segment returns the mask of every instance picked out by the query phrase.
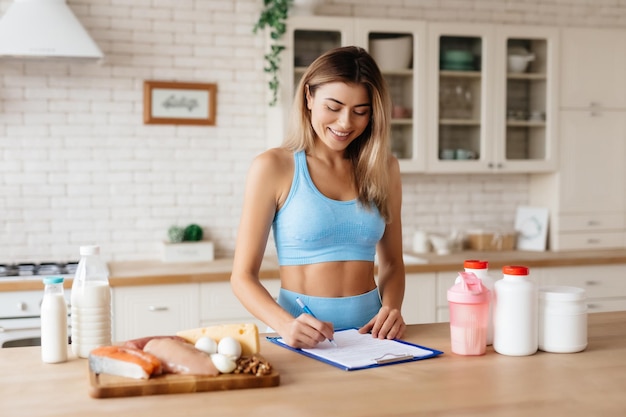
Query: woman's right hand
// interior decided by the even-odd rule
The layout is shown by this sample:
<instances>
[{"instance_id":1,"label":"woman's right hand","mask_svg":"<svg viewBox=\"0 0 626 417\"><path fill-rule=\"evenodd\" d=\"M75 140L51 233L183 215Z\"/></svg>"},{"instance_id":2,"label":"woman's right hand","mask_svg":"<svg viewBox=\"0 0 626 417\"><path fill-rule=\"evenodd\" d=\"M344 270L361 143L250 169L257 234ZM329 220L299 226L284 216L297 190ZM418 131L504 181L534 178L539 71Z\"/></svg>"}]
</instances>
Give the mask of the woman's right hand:
<instances>
[{"instance_id":1,"label":"woman's right hand","mask_svg":"<svg viewBox=\"0 0 626 417\"><path fill-rule=\"evenodd\" d=\"M329 339L333 339L334 330L331 322L323 322L308 314L301 314L301 315L285 324L278 332L285 342L290 346L297 348L314 348L319 343Z\"/></svg>"}]
</instances>

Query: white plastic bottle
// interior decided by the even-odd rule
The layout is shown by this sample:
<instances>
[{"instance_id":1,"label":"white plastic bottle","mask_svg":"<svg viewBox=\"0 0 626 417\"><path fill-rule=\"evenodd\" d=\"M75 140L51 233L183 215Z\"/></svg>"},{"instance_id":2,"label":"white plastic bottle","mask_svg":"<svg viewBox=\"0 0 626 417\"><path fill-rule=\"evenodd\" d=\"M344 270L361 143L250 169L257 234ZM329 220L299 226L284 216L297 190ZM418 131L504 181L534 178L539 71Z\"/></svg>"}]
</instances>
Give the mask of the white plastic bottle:
<instances>
[{"instance_id":1,"label":"white plastic bottle","mask_svg":"<svg viewBox=\"0 0 626 417\"><path fill-rule=\"evenodd\" d=\"M97 347L111 344L111 291L108 279L108 268L100 257L100 246L80 246L80 252L81 258L77 267L72 287L71 302L71 341L72 351L79 357L87 358L91 350Z\"/></svg>"},{"instance_id":2,"label":"white plastic bottle","mask_svg":"<svg viewBox=\"0 0 626 417\"><path fill-rule=\"evenodd\" d=\"M43 299L41 305L41 353L42 361L48 363L59 363L67 361L68 338L67 313L67 307L63 287L64 277L47 277L42 280L45 286Z\"/></svg>"},{"instance_id":3,"label":"white plastic bottle","mask_svg":"<svg viewBox=\"0 0 626 417\"><path fill-rule=\"evenodd\" d=\"M503 266L503 279L496 282L494 286L495 292L494 315L494 333L493 348L498 353L511 356L525 356L535 354L538 348L538 292L537 285L529 278L529 269L524 266Z\"/></svg>"},{"instance_id":4,"label":"white plastic bottle","mask_svg":"<svg viewBox=\"0 0 626 417\"><path fill-rule=\"evenodd\" d=\"M474 260L464 260L464 268L466 272L472 272L480 279L485 287L489 289L491 296L489 307L489 315L487 331L487 345L493 345L493 336L494 332L493 325L493 321L494 285L495 281L489 274L488 265L488 261Z\"/></svg>"}]
</instances>

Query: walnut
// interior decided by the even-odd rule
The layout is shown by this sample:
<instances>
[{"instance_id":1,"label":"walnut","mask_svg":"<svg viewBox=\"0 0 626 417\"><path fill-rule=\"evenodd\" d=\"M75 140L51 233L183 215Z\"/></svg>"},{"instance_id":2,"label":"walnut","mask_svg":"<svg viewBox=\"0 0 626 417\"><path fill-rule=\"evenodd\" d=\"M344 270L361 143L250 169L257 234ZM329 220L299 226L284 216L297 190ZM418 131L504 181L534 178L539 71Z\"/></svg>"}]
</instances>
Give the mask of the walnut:
<instances>
[{"instance_id":1,"label":"walnut","mask_svg":"<svg viewBox=\"0 0 626 417\"><path fill-rule=\"evenodd\" d=\"M237 360L237 365L233 373L238 374L249 374L259 376L267 375L271 373L272 369L271 364L259 355L253 354L252 356L246 357L242 357Z\"/></svg>"}]
</instances>

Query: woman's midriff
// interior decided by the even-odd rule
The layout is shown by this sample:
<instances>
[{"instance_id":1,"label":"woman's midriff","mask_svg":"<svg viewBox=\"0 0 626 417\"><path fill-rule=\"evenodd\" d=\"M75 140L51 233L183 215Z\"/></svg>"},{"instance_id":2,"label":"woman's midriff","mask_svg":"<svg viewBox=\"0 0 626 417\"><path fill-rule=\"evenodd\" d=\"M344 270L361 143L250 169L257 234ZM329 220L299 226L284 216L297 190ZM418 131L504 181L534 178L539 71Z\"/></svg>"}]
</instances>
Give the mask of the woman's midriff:
<instances>
[{"instance_id":1,"label":"woman's midriff","mask_svg":"<svg viewBox=\"0 0 626 417\"><path fill-rule=\"evenodd\" d=\"M374 279L374 263L366 261L344 261L340 262L329 262L317 264L290 266L280 266L281 287L298 293L321 297L341 297L361 295L376 288L376 283Z\"/></svg>"}]
</instances>

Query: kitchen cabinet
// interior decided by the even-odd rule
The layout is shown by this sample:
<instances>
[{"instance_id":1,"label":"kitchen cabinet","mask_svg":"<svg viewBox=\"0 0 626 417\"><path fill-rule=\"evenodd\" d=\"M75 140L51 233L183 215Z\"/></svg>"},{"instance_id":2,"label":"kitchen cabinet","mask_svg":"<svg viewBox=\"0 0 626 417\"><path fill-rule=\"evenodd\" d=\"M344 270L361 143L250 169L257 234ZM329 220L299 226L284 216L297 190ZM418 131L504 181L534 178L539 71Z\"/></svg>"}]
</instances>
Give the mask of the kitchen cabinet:
<instances>
[{"instance_id":1,"label":"kitchen cabinet","mask_svg":"<svg viewBox=\"0 0 626 417\"><path fill-rule=\"evenodd\" d=\"M447 292L455 283L455 281L458 276L458 272L438 272L436 278L436 315L435 322L450 322L449 313L449 307L447 297Z\"/></svg>"},{"instance_id":2,"label":"kitchen cabinet","mask_svg":"<svg viewBox=\"0 0 626 417\"><path fill-rule=\"evenodd\" d=\"M626 52L626 34L623 30L615 29L580 28L562 28L561 67L560 77L562 86L560 93L560 100L561 108L589 109L591 111L602 108L607 109L626 109Z\"/></svg>"},{"instance_id":3,"label":"kitchen cabinet","mask_svg":"<svg viewBox=\"0 0 626 417\"><path fill-rule=\"evenodd\" d=\"M410 273L406 274L405 295L403 301L402 314L406 324L418 324L435 322L435 305L436 283L436 273Z\"/></svg>"},{"instance_id":4,"label":"kitchen cabinet","mask_svg":"<svg viewBox=\"0 0 626 417\"><path fill-rule=\"evenodd\" d=\"M558 39L558 30L540 27L435 23L427 25L428 46L427 53L428 104L429 114L428 121L427 172L547 172L555 169L557 90L556 78ZM516 71L509 68L508 59L512 55L525 56L530 63Z\"/></svg>"},{"instance_id":5,"label":"kitchen cabinet","mask_svg":"<svg viewBox=\"0 0 626 417\"><path fill-rule=\"evenodd\" d=\"M286 48L283 52L281 63L281 86L278 104L275 108L268 109L268 138L270 147L279 145L284 137L295 90L299 81L307 67L313 60L326 51L340 46L357 45L369 51L375 57L388 84L394 107L393 117L391 123L391 150L399 158L401 172L418 172L424 170L424 159L425 113L423 88L425 84L424 63L425 31L422 22L406 20L376 19L310 16L294 16L287 21L287 31L283 38ZM379 58L375 52L384 41L403 37L409 37L408 65L394 65L395 57L388 57L389 48L382 47L382 53ZM400 51L392 48L396 54Z\"/></svg>"},{"instance_id":6,"label":"kitchen cabinet","mask_svg":"<svg viewBox=\"0 0 626 417\"><path fill-rule=\"evenodd\" d=\"M121 341L148 336L174 334L183 329L199 327L199 284L175 284L173 285L154 285L146 286L114 287L112 291L113 299L113 341Z\"/></svg>"},{"instance_id":7,"label":"kitchen cabinet","mask_svg":"<svg viewBox=\"0 0 626 417\"><path fill-rule=\"evenodd\" d=\"M623 75L626 71L626 35L618 31L591 29L564 29L562 35L561 95L559 161L559 172L553 175L532 177L530 185L530 204L549 207L551 215L549 228L550 250L597 249L620 248L625 244L624 234L626 217L625 191L626 173L623 162L626 152L626 85Z\"/></svg>"},{"instance_id":8,"label":"kitchen cabinet","mask_svg":"<svg viewBox=\"0 0 626 417\"><path fill-rule=\"evenodd\" d=\"M200 322L201 326L207 326L231 323L255 323L261 333L267 331L267 326L259 320L254 317L241 303L233 292L229 281L224 282L200 283ZM264 279L260 281L276 300L280 289L280 280L278 279Z\"/></svg>"},{"instance_id":9,"label":"kitchen cabinet","mask_svg":"<svg viewBox=\"0 0 626 417\"><path fill-rule=\"evenodd\" d=\"M615 265L575 266L570 267L536 268L530 272L540 286L571 286L585 289L586 292L588 311L590 313L626 310L626 281L623 276L626 271L626 265L622 264Z\"/></svg>"}]
</instances>

